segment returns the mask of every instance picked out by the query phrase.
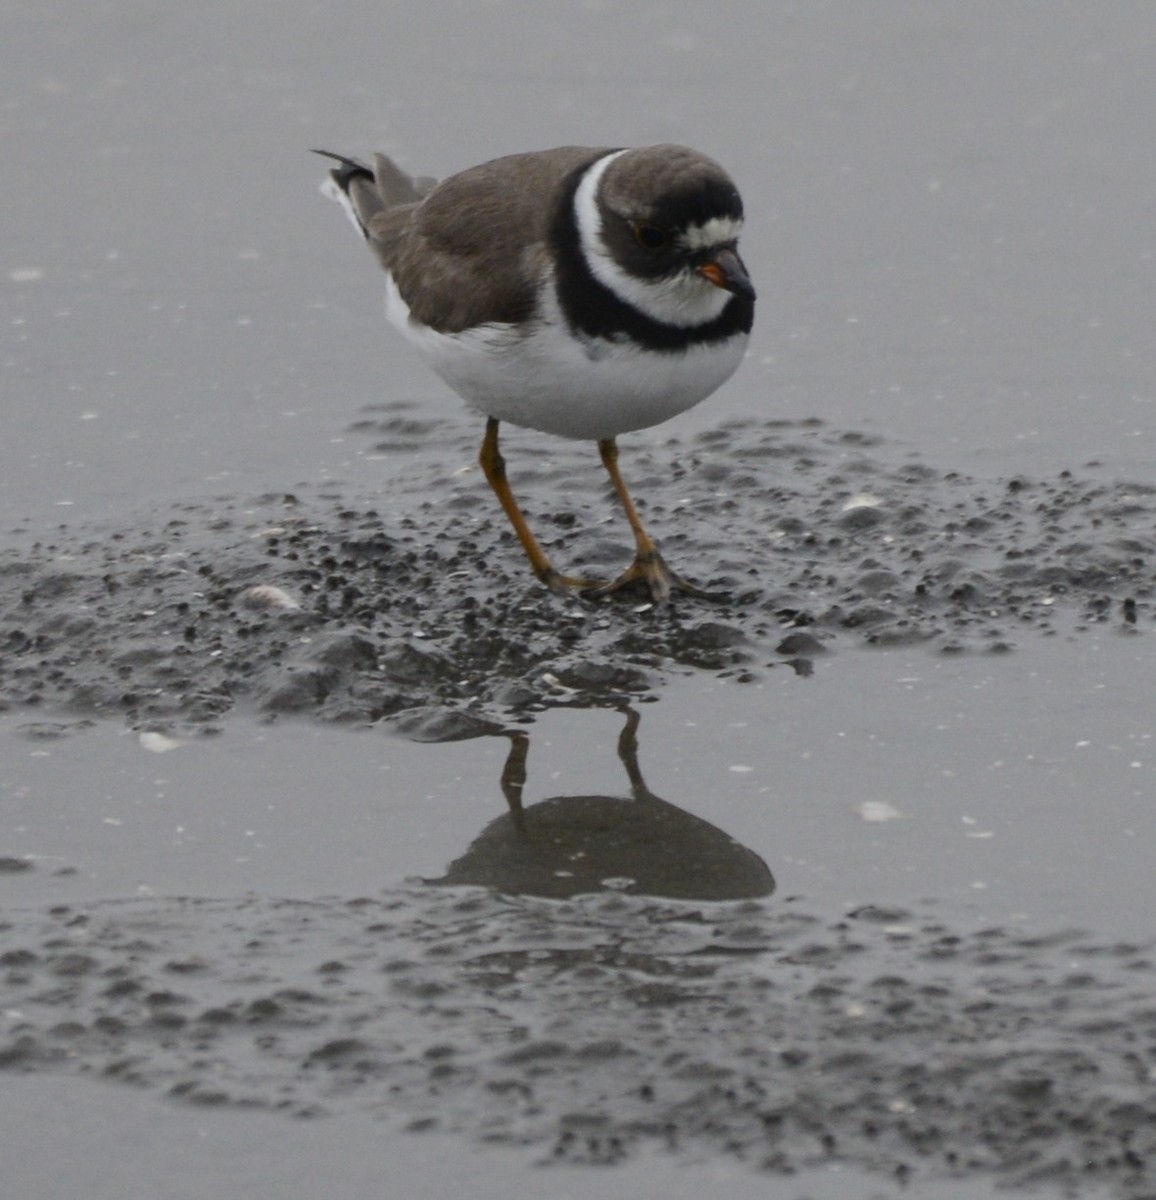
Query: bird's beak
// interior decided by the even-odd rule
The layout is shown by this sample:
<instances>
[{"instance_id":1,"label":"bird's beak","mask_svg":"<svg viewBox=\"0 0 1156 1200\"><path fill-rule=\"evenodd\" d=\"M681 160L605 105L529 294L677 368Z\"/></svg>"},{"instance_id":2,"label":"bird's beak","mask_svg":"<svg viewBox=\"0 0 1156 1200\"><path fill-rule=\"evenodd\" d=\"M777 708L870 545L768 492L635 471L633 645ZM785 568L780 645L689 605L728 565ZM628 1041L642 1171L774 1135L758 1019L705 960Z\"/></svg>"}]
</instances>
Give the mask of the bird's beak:
<instances>
[{"instance_id":1,"label":"bird's beak","mask_svg":"<svg viewBox=\"0 0 1156 1200\"><path fill-rule=\"evenodd\" d=\"M713 285L743 298L753 301L756 297L754 288L743 264L735 251L730 249L723 249L718 252L711 261L698 268L699 274Z\"/></svg>"}]
</instances>

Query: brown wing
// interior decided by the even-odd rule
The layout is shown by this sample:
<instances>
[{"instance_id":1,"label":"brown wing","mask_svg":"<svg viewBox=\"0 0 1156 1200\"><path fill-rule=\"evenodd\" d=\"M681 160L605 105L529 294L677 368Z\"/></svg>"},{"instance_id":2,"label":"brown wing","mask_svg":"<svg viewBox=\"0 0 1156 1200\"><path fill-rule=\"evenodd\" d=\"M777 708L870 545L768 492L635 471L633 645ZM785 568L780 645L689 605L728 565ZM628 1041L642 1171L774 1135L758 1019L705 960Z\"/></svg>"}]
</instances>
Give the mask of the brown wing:
<instances>
[{"instance_id":1,"label":"brown wing","mask_svg":"<svg viewBox=\"0 0 1156 1200\"><path fill-rule=\"evenodd\" d=\"M441 332L458 332L478 324L514 322L533 314L537 281L547 255L547 237L560 187L571 173L608 152L598 148L564 147L544 152L510 156L479 165L443 181L422 199L382 208L367 224L371 243L416 319Z\"/></svg>"}]
</instances>

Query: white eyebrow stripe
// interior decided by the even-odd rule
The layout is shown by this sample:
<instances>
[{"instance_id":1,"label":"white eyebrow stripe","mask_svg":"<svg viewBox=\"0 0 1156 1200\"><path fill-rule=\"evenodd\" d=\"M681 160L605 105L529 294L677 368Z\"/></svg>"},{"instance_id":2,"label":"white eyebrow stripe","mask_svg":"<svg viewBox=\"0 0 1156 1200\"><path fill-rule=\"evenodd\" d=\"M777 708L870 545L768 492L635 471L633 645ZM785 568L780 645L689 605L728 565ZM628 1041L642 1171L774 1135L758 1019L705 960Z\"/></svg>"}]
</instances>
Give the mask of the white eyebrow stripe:
<instances>
[{"instance_id":1,"label":"white eyebrow stripe","mask_svg":"<svg viewBox=\"0 0 1156 1200\"><path fill-rule=\"evenodd\" d=\"M689 249L694 250L720 246L737 240L743 226L742 220L730 217L712 217L702 224L689 227L679 235L679 241Z\"/></svg>"}]
</instances>

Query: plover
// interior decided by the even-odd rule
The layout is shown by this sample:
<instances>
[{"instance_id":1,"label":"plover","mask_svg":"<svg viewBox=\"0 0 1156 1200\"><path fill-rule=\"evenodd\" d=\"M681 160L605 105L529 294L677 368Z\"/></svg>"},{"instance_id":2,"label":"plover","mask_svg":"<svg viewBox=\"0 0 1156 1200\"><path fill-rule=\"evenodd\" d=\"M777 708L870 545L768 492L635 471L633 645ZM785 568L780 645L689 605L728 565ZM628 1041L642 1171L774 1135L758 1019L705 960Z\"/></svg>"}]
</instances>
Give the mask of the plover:
<instances>
[{"instance_id":1,"label":"plover","mask_svg":"<svg viewBox=\"0 0 1156 1200\"><path fill-rule=\"evenodd\" d=\"M744 214L736 185L717 163L691 148L665 144L633 149L565 147L498 158L438 182L410 177L384 155L374 155L372 167L325 150L319 152L337 161L322 190L341 203L387 273L387 317L435 370L487 422L479 460L539 579L554 591L576 588L596 597L640 585L658 603L674 589L700 592L666 565L641 520L618 468L617 435L661 423L705 399L733 374L742 359L753 319L755 292L736 246ZM633 531L636 559L610 583L558 573L528 526L509 485L498 441L502 421L569 438L594 440Z\"/></svg>"}]
</instances>

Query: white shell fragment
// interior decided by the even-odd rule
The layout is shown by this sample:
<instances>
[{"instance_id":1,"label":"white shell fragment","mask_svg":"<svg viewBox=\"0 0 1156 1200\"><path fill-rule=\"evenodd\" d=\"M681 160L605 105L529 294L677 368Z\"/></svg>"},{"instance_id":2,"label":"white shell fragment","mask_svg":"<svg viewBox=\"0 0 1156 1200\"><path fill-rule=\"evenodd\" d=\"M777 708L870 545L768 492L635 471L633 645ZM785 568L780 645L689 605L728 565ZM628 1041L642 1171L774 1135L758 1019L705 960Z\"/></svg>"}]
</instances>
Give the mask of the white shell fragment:
<instances>
[{"instance_id":1,"label":"white shell fragment","mask_svg":"<svg viewBox=\"0 0 1156 1200\"><path fill-rule=\"evenodd\" d=\"M240 598L241 603L246 607L254 609L276 609L290 611L298 610L302 607L298 600L280 587L273 585L255 585L242 592Z\"/></svg>"},{"instance_id":2,"label":"white shell fragment","mask_svg":"<svg viewBox=\"0 0 1156 1200\"><path fill-rule=\"evenodd\" d=\"M139 734L139 743L142 749L155 753L164 753L179 748L183 742L156 731L147 731Z\"/></svg>"}]
</instances>

